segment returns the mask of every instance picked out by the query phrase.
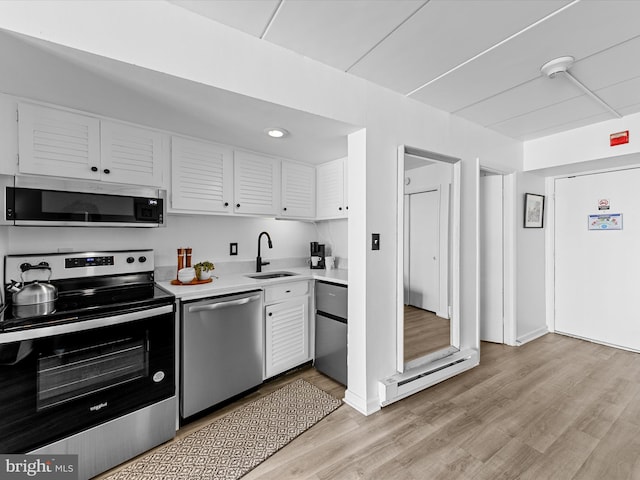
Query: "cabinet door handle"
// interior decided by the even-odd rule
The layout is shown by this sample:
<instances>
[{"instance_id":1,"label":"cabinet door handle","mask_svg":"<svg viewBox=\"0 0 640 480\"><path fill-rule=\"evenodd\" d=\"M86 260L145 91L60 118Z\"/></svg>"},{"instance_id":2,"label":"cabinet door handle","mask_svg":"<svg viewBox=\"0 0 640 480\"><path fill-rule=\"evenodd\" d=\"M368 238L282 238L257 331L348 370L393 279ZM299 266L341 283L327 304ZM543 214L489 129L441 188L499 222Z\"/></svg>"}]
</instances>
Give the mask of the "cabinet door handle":
<instances>
[{"instance_id":1,"label":"cabinet door handle","mask_svg":"<svg viewBox=\"0 0 640 480\"><path fill-rule=\"evenodd\" d=\"M338 207L338 210L341 211L342 211L342 207Z\"/></svg>"},{"instance_id":2,"label":"cabinet door handle","mask_svg":"<svg viewBox=\"0 0 640 480\"><path fill-rule=\"evenodd\" d=\"M269 315L267 316L272 316L272 312L271 312L267 314Z\"/></svg>"},{"instance_id":3,"label":"cabinet door handle","mask_svg":"<svg viewBox=\"0 0 640 480\"><path fill-rule=\"evenodd\" d=\"M284 206L283 211L287 211L287 208L285 207Z\"/></svg>"},{"instance_id":4,"label":"cabinet door handle","mask_svg":"<svg viewBox=\"0 0 640 480\"><path fill-rule=\"evenodd\" d=\"M105 169L102 171L106 174L109 174L110 172L110 170L109 169Z\"/></svg>"},{"instance_id":5,"label":"cabinet door handle","mask_svg":"<svg viewBox=\"0 0 640 480\"><path fill-rule=\"evenodd\" d=\"M190 306L188 309L188 313L207 311L234 306L238 306L243 305L261 298L257 295L255 296L247 297L236 300L229 301L202 305Z\"/></svg>"},{"instance_id":6,"label":"cabinet door handle","mask_svg":"<svg viewBox=\"0 0 640 480\"><path fill-rule=\"evenodd\" d=\"M224 207L228 207L229 206L229 202L225 202L224 205Z\"/></svg>"},{"instance_id":7,"label":"cabinet door handle","mask_svg":"<svg viewBox=\"0 0 640 480\"><path fill-rule=\"evenodd\" d=\"M240 205L238 202L236 205L236 208L239 208L240 206Z\"/></svg>"},{"instance_id":8,"label":"cabinet door handle","mask_svg":"<svg viewBox=\"0 0 640 480\"><path fill-rule=\"evenodd\" d=\"M91 169L92 172L96 172L98 171L98 167L94 166L92 166Z\"/></svg>"}]
</instances>

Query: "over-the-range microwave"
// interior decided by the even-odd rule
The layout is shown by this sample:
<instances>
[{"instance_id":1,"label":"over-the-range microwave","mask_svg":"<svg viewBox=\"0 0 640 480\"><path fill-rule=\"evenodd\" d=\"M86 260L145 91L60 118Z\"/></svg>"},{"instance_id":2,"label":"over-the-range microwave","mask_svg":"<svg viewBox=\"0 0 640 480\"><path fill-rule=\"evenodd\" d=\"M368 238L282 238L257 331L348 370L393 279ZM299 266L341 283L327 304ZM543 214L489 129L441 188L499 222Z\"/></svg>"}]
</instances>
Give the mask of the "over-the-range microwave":
<instances>
[{"instance_id":1,"label":"over-the-range microwave","mask_svg":"<svg viewBox=\"0 0 640 480\"><path fill-rule=\"evenodd\" d=\"M157 227L165 225L166 213L166 191L154 188L111 184L88 181L29 176L11 176L1 175L0 180L2 191L3 213L0 224L23 226L78 226L101 227Z\"/></svg>"}]
</instances>

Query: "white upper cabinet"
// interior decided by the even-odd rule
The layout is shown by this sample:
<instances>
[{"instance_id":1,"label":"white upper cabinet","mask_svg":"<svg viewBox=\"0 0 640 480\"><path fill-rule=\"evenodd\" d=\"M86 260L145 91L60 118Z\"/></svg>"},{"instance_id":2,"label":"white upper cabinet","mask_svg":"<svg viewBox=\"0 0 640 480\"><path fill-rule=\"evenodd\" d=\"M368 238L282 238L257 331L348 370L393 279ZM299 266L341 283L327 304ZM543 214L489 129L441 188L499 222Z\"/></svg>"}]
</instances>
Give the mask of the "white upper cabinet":
<instances>
[{"instance_id":1,"label":"white upper cabinet","mask_svg":"<svg viewBox=\"0 0 640 480\"><path fill-rule=\"evenodd\" d=\"M19 172L24 173L104 181L145 186L162 186L162 135L157 132L124 124L99 119L94 117L32 104L19 103L18 128Z\"/></svg>"},{"instance_id":2,"label":"white upper cabinet","mask_svg":"<svg viewBox=\"0 0 640 480\"><path fill-rule=\"evenodd\" d=\"M280 189L281 185L280 168L280 160L275 158L248 152L236 150L234 157L234 213L266 215L278 215L280 211Z\"/></svg>"},{"instance_id":3,"label":"white upper cabinet","mask_svg":"<svg viewBox=\"0 0 640 480\"><path fill-rule=\"evenodd\" d=\"M319 165L316 170L317 188L317 218L322 219L343 218L347 217L348 207L345 200L348 198L346 190L347 166L346 157Z\"/></svg>"},{"instance_id":4,"label":"white upper cabinet","mask_svg":"<svg viewBox=\"0 0 640 480\"><path fill-rule=\"evenodd\" d=\"M282 161L282 195L280 216L284 217L307 218L314 218L316 207L316 175L315 168L311 166L286 161Z\"/></svg>"},{"instance_id":5,"label":"white upper cabinet","mask_svg":"<svg viewBox=\"0 0 640 480\"><path fill-rule=\"evenodd\" d=\"M115 122L101 121L101 179L106 181L120 183L139 185L162 186L162 135L158 132Z\"/></svg>"},{"instance_id":6,"label":"white upper cabinet","mask_svg":"<svg viewBox=\"0 0 640 480\"><path fill-rule=\"evenodd\" d=\"M233 152L232 147L173 136L172 140L171 209L216 213L233 212Z\"/></svg>"},{"instance_id":7,"label":"white upper cabinet","mask_svg":"<svg viewBox=\"0 0 640 480\"><path fill-rule=\"evenodd\" d=\"M98 119L65 111L35 105L20 103L18 107L19 111L19 121L18 130L19 172L24 173L99 180L101 176L100 163L100 124Z\"/></svg>"}]
</instances>

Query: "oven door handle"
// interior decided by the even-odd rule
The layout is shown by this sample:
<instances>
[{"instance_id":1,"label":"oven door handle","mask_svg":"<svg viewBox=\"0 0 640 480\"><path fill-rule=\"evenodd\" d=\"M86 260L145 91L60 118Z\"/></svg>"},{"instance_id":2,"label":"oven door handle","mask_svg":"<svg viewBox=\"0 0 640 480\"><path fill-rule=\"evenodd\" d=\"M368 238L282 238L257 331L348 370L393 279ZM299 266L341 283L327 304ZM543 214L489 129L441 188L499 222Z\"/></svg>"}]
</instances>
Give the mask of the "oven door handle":
<instances>
[{"instance_id":1,"label":"oven door handle","mask_svg":"<svg viewBox=\"0 0 640 480\"><path fill-rule=\"evenodd\" d=\"M0 344L4 344L14 342L41 338L70 333L74 333L98 328L126 323L174 312L174 304L139 311L81 321L73 321L69 323L58 324L11 332L0 333ZM60 321L74 320L76 318L68 318Z\"/></svg>"},{"instance_id":2,"label":"oven door handle","mask_svg":"<svg viewBox=\"0 0 640 480\"><path fill-rule=\"evenodd\" d=\"M209 311L221 308L225 308L233 306L240 306L259 299L260 297L258 294L253 296L244 298L236 300L229 301L202 305L193 306L189 307L188 312L191 313L206 311Z\"/></svg>"}]
</instances>

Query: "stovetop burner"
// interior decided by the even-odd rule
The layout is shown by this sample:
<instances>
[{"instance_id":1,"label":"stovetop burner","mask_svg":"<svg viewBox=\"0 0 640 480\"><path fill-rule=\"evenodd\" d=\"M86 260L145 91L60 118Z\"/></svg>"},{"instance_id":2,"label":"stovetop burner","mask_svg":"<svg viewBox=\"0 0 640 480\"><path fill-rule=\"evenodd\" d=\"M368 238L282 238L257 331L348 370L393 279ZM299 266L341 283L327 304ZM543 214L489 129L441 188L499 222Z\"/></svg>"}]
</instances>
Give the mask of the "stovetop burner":
<instances>
[{"instance_id":1,"label":"stovetop burner","mask_svg":"<svg viewBox=\"0 0 640 480\"><path fill-rule=\"evenodd\" d=\"M0 312L0 332L5 332L80 321L148 309L157 306L173 304L174 296L155 286L153 268L153 252L148 250L143 251L93 252L82 253L9 256L5 256L5 286L9 287L17 270L26 262L46 262L51 265L52 277L50 283L58 289L58 295L53 312L43 315L30 314L28 309L14 307L11 301L12 293L5 288L6 307Z\"/></svg>"}]
</instances>

